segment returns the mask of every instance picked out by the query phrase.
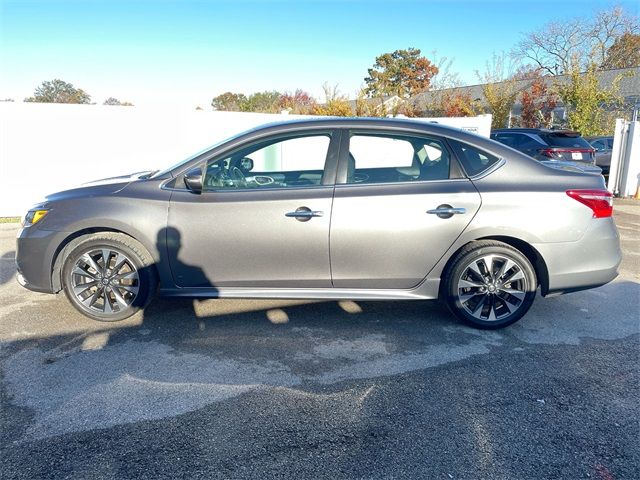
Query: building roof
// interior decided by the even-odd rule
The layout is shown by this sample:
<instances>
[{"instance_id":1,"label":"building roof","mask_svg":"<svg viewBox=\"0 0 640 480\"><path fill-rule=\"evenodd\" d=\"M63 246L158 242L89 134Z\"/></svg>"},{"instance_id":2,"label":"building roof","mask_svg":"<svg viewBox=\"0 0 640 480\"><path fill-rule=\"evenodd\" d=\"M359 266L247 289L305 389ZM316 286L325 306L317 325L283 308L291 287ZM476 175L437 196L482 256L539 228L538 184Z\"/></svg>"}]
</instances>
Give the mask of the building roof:
<instances>
[{"instance_id":1,"label":"building roof","mask_svg":"<svg viewBox=\"0 0 640 480\"><path fill-rule=\"evenodd\" d=\"M631 68L604 70L597 72L601 88L611 86L613 82L619 75L623 75L619 85L619 93L626 103L634 103L640 100L640 67L635 67ZM463 93L470 96L474 100L478 100L484 103L485 97L483 91L484 84L478 84L476 85L464 86L425 92L412 97L411 100L416 107L420 109L425 109L437 99L439 95L443 95L449 92L454 93ZM569 81L570 75L559 75L557 76L542 76L549 87L552 83ZM518 92L525 90L531 85L532 79L516 80L515 87ZM516 105L519 105L521 99L517 98Z\"/></svg>"}]
</instances>

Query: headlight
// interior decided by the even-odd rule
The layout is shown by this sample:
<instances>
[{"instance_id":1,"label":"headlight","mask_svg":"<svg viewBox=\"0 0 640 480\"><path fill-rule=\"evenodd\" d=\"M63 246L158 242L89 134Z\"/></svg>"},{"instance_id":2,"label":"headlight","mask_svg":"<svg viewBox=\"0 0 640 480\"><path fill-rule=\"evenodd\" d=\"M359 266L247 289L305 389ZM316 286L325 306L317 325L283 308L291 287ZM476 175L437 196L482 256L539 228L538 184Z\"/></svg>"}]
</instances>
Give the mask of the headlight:
<instances>
[{"instance_id":1,"label":"headlight","mask_svg":"<svg viewBox=\"0 0 640 480\"><path fill-rule=\"evenodd\" d=\"M23 226L29 226L37 223L43 219L47 214L50 210L39 209L41 210L30 210L25 216L23 222Z\"/></svg>"}]
</instances>

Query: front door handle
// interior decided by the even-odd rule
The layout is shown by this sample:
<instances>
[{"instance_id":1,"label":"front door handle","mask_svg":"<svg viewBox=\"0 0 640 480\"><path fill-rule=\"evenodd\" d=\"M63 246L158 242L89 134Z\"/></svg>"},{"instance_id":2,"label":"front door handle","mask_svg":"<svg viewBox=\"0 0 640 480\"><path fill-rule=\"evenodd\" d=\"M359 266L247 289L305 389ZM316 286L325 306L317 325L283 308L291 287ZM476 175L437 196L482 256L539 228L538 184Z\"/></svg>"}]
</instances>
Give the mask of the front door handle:
<instances>
[{"instance_id":1,"label":"front door handle","mask_svg":"<svg viewBox=\"0 0 640 480\"><path fill-rule=\"evenodd\" d=\"M455 208L450 205L446 204L442 204L435 209L428 210L426 213L430 214L434 214L441 218L445 219L450 218L455 214L466 214L466 208Z\"/></svg>"},{"instance_id":2,"label":"front door handle","mask_svg":"<svg viewBox=\"0 0 640 480\"><path fill-rule=\"evenodd\" d=\"M285 217L295 218L300 221L304 222L309 220L314 217L323 217L325 212L319 211L313 211L307 207L299 207L293 212L289 212L285 213Z\"/></svg>"}]
</instances>

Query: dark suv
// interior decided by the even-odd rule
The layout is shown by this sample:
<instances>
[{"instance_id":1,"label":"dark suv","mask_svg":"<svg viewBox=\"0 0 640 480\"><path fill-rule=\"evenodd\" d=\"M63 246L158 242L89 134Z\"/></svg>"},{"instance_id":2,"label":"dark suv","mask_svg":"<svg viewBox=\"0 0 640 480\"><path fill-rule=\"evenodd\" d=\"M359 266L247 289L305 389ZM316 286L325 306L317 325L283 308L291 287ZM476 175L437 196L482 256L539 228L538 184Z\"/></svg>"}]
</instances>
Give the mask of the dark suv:
<instances>
[{"instance_id":1,"label":"dark suv","mask_svg":"<svg viewBox=\"0 0 640 480\"><path fill-rule=\"evenodd\" d=\"M491 138L526 154L541 162L548 163L553 162L554 166L571 168L576 166L587 173L601 173L601 169L595 164L595 149L577 132L566 130L560 130L525 128L514 128L510 129L499 129L491 132Z\"/></svg>"}]
</instances>

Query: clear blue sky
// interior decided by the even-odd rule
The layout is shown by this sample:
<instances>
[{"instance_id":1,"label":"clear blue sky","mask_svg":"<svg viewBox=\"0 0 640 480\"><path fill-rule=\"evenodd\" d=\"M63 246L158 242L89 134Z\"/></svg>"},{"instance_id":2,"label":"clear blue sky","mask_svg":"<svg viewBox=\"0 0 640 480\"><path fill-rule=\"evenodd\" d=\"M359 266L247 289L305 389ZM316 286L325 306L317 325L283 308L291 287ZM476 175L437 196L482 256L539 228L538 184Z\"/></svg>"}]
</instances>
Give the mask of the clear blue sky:
<instances>
[{"instance_id":1,"label":"clear blue sky","mask_svg":"<svg viewBox=\"0 0 640 480\"><path fill-rule=\"evenodd\" d=\"M213 96L228 90L249 93L257 90L276 89L282 91L302 88L320 97L323 82L338 84L341 91L353 97L378 54L411 46L419 48L429 58L432 52L454 59L453 68L466 83L478 83L474 72L482 69L493 52L508 51L525 32L538 28L548 21L586 15L611 6L612 2L595 0L431 1L307 1L303 0L257 1L198 1L0 0L1 31L0 56L0 98L14 98L17 102L30 95L43 80L60 78L84 89L100 104L109 95L140 105L167 102L193 107L208 107ZM619 2L628 11L637 14L639 1Z\"/></svg>"}]
</instances>

